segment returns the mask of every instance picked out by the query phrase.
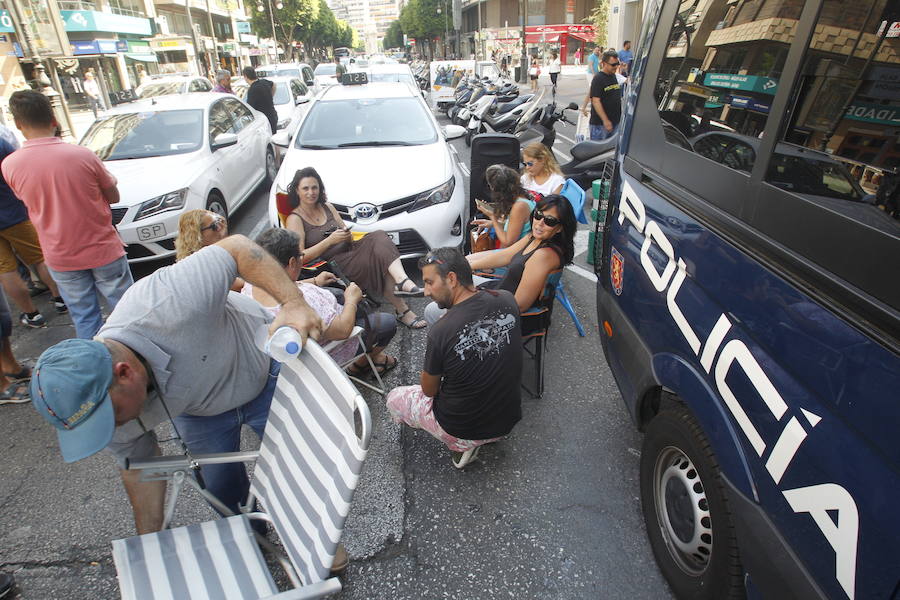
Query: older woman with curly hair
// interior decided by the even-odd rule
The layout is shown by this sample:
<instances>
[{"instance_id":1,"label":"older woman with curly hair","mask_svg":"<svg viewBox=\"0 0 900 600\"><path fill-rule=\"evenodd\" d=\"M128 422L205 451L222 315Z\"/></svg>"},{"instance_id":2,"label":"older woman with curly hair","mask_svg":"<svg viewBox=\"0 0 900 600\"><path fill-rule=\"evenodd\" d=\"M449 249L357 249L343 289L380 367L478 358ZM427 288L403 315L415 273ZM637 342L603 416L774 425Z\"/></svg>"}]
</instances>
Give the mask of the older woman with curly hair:
<instances>
[{"instance_id":1,"label":"older woman with curly hair","mask_svg":"<svg viewBox=\"0 0 900 600\"><path fill-rule=\"evenodd\" d=\"M501 248L509 247L531 231L530 216L535 207L535 202L521 184L518 173L506 165L490 165L485 172L485 178L491 192L492 210L479 205L478 209L488 217L487 219L476 219L472 222L481 227L493 227Z\"/></svg>"},{"instance_id":2,"label":"older woman with curly hair","mask_svg":"<svg viewBox=\"0 0 900 600\"><path fill-rule=\"evenodd\" d=\"M228 236L228 225L225 217L204 209L195 209L184 212L179 219L179 232L175 242L176 260L179 261L207 246L212 245Z\"/></svg>"}]
</instances>

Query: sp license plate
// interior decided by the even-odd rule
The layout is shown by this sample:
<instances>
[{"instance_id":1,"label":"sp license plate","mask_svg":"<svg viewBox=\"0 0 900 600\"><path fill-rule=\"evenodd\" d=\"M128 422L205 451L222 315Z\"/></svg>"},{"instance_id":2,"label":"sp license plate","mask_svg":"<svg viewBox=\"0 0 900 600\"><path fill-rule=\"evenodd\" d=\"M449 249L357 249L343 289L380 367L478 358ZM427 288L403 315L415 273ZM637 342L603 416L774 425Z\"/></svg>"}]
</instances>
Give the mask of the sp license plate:
<instances>
[{"instance_id":1,"label":"sp license plate","mask_svg":"<svg viewBox=\"0 0 900 600\"><path fill-rule=\"evenodd\" d=\"M163 223L151 225L137 228L136 230L139 241L146 241L158 238L166 235L166 229Z\"/></svg>"},{"instance_id":2,"label":"sp license plate","mask_svg":"<svg viewBox=\"0 0 900 600\"><path fill-rule=\"evenodd\" d=\"M400 242L400 239L399 232L388 232L388 235L395 246L399 246Z\"/></svg>"}]
</instances>

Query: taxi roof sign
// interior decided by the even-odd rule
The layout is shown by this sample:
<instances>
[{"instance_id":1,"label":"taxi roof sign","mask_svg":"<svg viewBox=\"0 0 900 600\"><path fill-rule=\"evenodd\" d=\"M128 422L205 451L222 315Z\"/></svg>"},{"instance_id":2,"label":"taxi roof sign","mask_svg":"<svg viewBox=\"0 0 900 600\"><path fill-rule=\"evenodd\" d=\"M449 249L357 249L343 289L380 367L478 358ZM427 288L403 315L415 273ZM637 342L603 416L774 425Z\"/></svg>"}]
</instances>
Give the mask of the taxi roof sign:
<instances>
[{"instance_id":1,"label":"taxi roof sign","mask_svg":"<svg viewBox=\"0 0 900 600\"><path fill-rule=\"evenodd\" d=\"M367 72L357 71L355 72L346 72L341 75L341 85L361 85L369 83L368 82Z\"/></svg>"}]
</instances>

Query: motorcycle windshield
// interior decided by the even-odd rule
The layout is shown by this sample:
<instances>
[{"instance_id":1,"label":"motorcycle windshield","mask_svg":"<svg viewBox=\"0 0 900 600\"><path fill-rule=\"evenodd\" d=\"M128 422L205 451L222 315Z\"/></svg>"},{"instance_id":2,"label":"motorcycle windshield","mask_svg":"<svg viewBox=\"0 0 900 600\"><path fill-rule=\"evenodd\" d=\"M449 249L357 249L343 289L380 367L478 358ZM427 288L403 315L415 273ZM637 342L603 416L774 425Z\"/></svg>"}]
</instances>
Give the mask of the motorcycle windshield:
<instances>
[{"instance_id":1,"label":"motorcycle windshield","mask_svg":"<svg viewBox=\"0 0 900 600\"><path fill-rule=\"evenodd\" d=\"M519 119L515 131L517 133L523 131L529 127L533 121L537 112L539 109L541 101L545 92L541 90L540 94L530 101L530 104L523 113Z\"/></svg>"}]
</instances>

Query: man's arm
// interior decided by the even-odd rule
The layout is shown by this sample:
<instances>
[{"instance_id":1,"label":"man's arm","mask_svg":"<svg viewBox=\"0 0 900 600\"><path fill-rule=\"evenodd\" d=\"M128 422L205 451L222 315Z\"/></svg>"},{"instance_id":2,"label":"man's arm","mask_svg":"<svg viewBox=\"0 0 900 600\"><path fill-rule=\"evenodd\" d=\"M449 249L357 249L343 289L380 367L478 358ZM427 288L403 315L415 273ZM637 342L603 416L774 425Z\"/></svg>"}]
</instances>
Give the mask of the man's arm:
<instances>
[{"instance_id":1,"label":"man's arm","mask_svg":"<svg viewBox=\"0 0 900 600\"><path fill-rule=\"evenodd\" d=\"M439 375L432 375L423 370L420 375L420 385L424 394L433 399L439 391L441 376Z\"/></svg>"},{"instance_id":2,"label":"man's arm","mask_svg":"<svg viewBox=\"0 0 900 600\"><path fill-rule=\"evenodd\" d=\"M322 323L320 318L306 303L295 282L293 282L279 263L263 249L243 235L233 235L222 240L216 244L230 253L236 262L238 275L253 286L257 286L281 304L282 308L270 327L270 332L274 332L279 326L290 326L299 332L304 343L309 335L318 340L322 331Z\"/></svg>"},{"instance_id":3,"label":"man's arm","mask_svg":"<svg viewBox=\"0 0 900 600\"><path fill-rule=\"evenodd\" d=\"M120 472L125 489L132 506L137 535L159 531L162 526L164 514L164 501L166 493L166 481L141 481L141 471L121 469ZM158 445L154 442L153 456L159 456L161 452Z\"/></svg>"},{"instance_id":4,"label":"man's arm","mask_svg":"<svg viewBox=\"0 0 900 600\"><path fill-rule=\"evenodd\" d=\"M108 204L112 205L118 203L120 199L120 195L117 188L117 184L113 184L111 187L101 188L101 191Z\"/></svg>"},{"instance_id":5,"label":"man's arm","mask_svg":"<svg viewBox=\"0 0 900 600\"><path fill-rule=\"evenodd\" d=\"M612 123L606 114L599 97L591 97L591 102L593 107L600 117L604 126L608 131L612 131Z\"/></svg>"}]
</instances>

